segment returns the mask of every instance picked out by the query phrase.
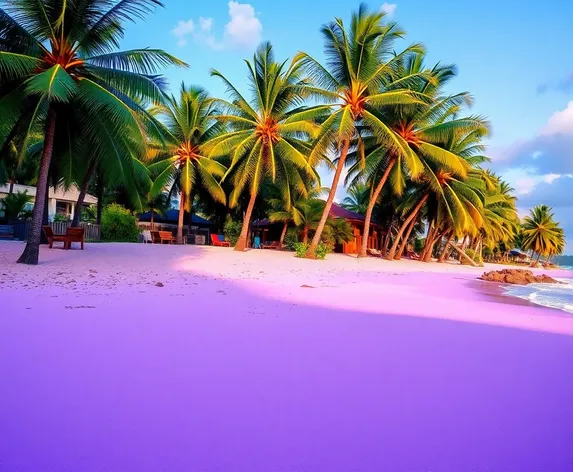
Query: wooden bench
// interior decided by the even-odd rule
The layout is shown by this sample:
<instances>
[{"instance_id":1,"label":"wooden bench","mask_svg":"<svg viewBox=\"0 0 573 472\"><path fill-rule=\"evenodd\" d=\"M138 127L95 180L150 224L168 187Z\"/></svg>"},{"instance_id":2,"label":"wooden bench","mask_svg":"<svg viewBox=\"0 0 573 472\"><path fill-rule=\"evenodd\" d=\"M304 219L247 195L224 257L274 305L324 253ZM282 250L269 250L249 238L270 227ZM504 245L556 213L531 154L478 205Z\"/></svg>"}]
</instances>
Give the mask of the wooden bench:
<instances>
[{"instance_id":1,"label":"wooden bench","mask_svg":"<svg viewBox=\"0 0 573 472\"><path fill-rule=\"evenodd\" d=\"M73 242L77 242L81 244L81 249L84 250L85 234L85 228L68 228L65 235L60 235L54 234L52 228L49 226L43 226L43 229L49 244L49 248L53 248L53 242L64 242L63 249L70 249Z\"/></svg>"},{"instance_id":2,"label":"wooden bench","mask_svg":"<svg viewBox=\"0 0 573 472\"><path fill-rule=\"evenodd\" d=\"M171 244L175 242L176 242L176 238L173 236L171 232L167 231L158 231L159 243L161 244L166 243Z\"/></svg>"},{"instance_id":3,"label":"wooden bench","mask_svg":"<svg viewBox=\"0 0 573 472\"><path fill-rule=\"evenodd\" d=\"M0 225L0 239L5 239L12 240L14 237L13 227L10 225Z\"/></svg>"},{"instance_id":4,"label":"wooden bench","mask_svg":"<svg viewBox=\"0 0 573 472\"><path fill-rule=\"evenodd\" d=\"M262 245L262 249L269 249L278 250L279 248L279 242L277 241L271 241L273 242L263 243Z\"/></svg>"}]
</instances>

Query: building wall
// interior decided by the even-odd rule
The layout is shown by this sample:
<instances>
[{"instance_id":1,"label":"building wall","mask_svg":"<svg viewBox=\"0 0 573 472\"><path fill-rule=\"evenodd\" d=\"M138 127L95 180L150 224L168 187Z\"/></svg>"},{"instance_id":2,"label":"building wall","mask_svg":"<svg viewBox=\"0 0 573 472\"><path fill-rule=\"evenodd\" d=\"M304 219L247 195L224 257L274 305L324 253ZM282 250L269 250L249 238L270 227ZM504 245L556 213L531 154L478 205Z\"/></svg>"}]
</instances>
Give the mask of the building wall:
<instances>
[{"instance_id":1,"label":"building wall","mask_svg":"<svg viewBox=\"0 0 573 472\"><path fill-rule=\"evenodd\" d=\"M56 188L50 187L48 195L49 195L48 204L48 216L50 221L53 220L57 212L59 202L61 207L65 205L66 208L65 213L70 219L73 218L75 210L75 204L79 196L79 189L73 185L70 189L66 190L60 187ZM17 184L15 184L13 191L14 193L27 191L28 195L32 196L32 202L35 202L36 191L36 187ZM89 194L87 194L84 200L85 205L93 205L97 204L97 198ZM9 185L0 185L0 200L9 194Z\"/></svg>"}]
</instances>

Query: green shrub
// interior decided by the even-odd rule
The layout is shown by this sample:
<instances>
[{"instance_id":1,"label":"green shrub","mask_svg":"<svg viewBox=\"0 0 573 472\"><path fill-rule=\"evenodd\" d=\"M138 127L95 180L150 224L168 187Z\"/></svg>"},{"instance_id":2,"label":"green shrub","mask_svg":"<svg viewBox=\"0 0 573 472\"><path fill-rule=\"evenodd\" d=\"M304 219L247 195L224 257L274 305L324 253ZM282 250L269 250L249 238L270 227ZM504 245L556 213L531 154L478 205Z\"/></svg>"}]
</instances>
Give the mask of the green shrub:
<instances>
[{"instance_id":1,"label":"green shrub","mask_svg":"<svg viewBox=\"0 0 573 472\"><path fill-rule=\"evenodd\" d=\"M137 242L141 231L137 224L137 218L128 210L122 206L117 204L110 204L103 211L101 223L101 236L103 241L128 242Z\"/></svg>"},{"instance_id":2,"label":"green shrub","mask_svg":"<svg viewBox=\"0 0 573 472\"><path fill-rule=\"evenodd\" d=\"M465 250L466 255L467 255L476 263L481 266L483 266L483 259L480 253L470 248L469 248ZM466 259L462 257L461 260L461 264L464 265L469 265L469 263Z\"/></svg>"},{"instance_id":3,"label":"green shrub","mask_svg":"<svg viewBox=\"0 0 573 472\"><path fill-rule=\"evenodd\" d=\"M320 242L317 247L316 251L316 255L317 259L324 260L328 253L332 252L331 248L328 244L324 242ZM301 243L296 243L294 246L295 253L295 257L302 258L306 257L307 249L308 251L309 244Z\"/></svg>"},{"instance_id":4,"label":"green shrub","mask_svg":"<svg viewBox=\"0 0 573 472\"><path fill-rule=\"evenodd\" d=\"M299 238L297 229L295 228L289 228L285 236L283 247L288 250L290 251L294 251L295 249L295 245L299 242Z\"/></svg>"},{"instance_id":5,"label":"green shrub","mask_svg":"<svg viewBox=\"0 0 573 472\"><path fill-rule=\"evenodd\" d=\"M295 252L295 256L299 258L304 258L306 255L307 250L309 245L306 243L298 242L293 245L293 248Z\"/></svg>"},{"instance_id":6,"label":"green shrub","mask_svg":"<svg viewBox=\"0 0 573 472\"><path fill-rule=\"evenodd\" d=\"M67 215L59 213L56 213L53 218L53 222L66 222L70 221L70 219Z\"/></svg>"},{"instance_id":7,"label":"green shrub","mask_svg":"<svg viewBox=\"0 0 573 472\"><path fill-rule=\"evenodd\" d=\"M414 246L414 252L418 253L416 254L421 254L421 253L423 250L425 243L425 238L415 238L413 246Z\"/></svg>"},{"instance_id":8,"label":"green shrub","mask_svg":"<svg viewBox=\"0 0 573 472\"><path fill-rule=\"evenodd\" d=\"M240 235L242 228L242 222L229 220L225 223L224 228L224 233L226 240L230 242L232 246L236 245Z\"/></svg>"}]
</instances>

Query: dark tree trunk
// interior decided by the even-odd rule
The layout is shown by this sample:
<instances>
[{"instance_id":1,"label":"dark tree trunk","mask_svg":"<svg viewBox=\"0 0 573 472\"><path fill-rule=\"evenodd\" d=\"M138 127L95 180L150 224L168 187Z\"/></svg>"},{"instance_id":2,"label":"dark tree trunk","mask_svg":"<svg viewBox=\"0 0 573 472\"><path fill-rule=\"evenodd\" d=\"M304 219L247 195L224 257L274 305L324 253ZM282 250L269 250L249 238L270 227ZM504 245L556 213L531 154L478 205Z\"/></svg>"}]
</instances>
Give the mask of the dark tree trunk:
<instances>
[{"instance_id":1,"label":"dark tree trunk","mask_svg":"<svg viewBox=\"0 0 573 472\"><path fill-rule=\"evenodd\" d=\"M103 174L98 172L97 189L97 207L96 224L101 225L103 207L104 199L104 185Z\"/></svg>"},{"instance_id":2,"label":"dark tree trunk","mask_svg":"<svg viewBox=\"0 0 573 472\"><path fill-rule=\"evenodd\" d=\"M54 109L50 108L48 112L47 120L45 126L44 144L40 164L37 184L36 189L36 197L33 211L33 215L29 234L25 249L17 262L21 263L37 265L39 257L39 249L41 237L44 207L46 203L46 192L48 185L48 176L52 154L54 141L56 122L56 117Z\"/></svg>"},{"instance_id":3,"label":"dark tree trunk","mask_svg":"<svg viewBox=\"0 0 573 472\"><path fill-rule=\"evenodd\" d=\"M251 194L248 206L244 216L243 226L238 240L235 246L234 250L242 252L246 250L247 246L247 242L250 226L250 221L255 203L256 202L257 194L255 192L251 193Z\"/></svg>"},{"instance_id":4,"label":"dark tree trunk","mask_svg":"<svg viewBox=\"0 0 573 472\"><path fill-rule=\"evenodd\" d=\"M303 244L307 244L308 243L309 231L309 227L305 225L303 229L303 238L302 242Z\"/></svg>"},{"instance_id":5,"label":"dark tree trunk","mask_svg":"<svg viewBox=\"0 0 573 472\"><path fill-rule=\"evenodd\" d=\"M279 247L282 251L283 247L284 241L288 228L288 221L285 221L283 225L283 227L280 238L279 245Z\"/></svg>"},{"instance_id":6,"label":"dark tree trunk","mask_svg":"<svg viewBox=\"0 0 573 472\"><path fill-rule=\"evenodd\" d=\"M432 222L431 225L427 235L423 250L420 259L421 261L425 261L431 246L433 246L433 241L437 230L435 226L434 226Z\"/></svg>"},{"instance_id":7,"label":"dark tree trunk","mask_svg":"<svg viewBox=\"0 0 573 472\"><path fill-rule=\"evenodd\" d=\"M87 193L88 188L95 166L95 158L91 158L90 162L82 183L77 201L75 207L74 215L71 226L74 227L78 227L81 220L81 216L84 200Z\"/></svg>"},{"instance_id":8,"label":"dark tree trunk","mask_svg":"<svg viewBox=\"0 0 573 472\"><path fill-rule=\"evenodd\" d=\"M14 185L15 183L13 179L11 179L9 183L9 195L11 195L12 194L14 189Z\"/></svg>"},{"instance_id":9,"label":"dark tree trunk","mask_svg":"<svg viewBox=\"0 0 573 472\"><path fill-rule=\"evenodd\" d=\"M348 140L344 142L331 187L323 212L315 233L307 252L306 256L309 258L316 259L316 250L321 240L322 234L328 218L335 196L342 171L344 168L347 155L349 150L350 143Z\"/></svg>"},{"instance_id":10,"label":"dark tree trunk","mask_svg":"<svg viewBox=\"0 0 573 472\"><path fill-rule=\"evenodd\" d=\"M366 257L367 255L368 243L370 228L372 213L380 194L395 163L393 158L388 164L388 165L376 188L371 196L367 209L365 217L364 228L362 242L358 257Z\"/></svg>"}]
</instances>

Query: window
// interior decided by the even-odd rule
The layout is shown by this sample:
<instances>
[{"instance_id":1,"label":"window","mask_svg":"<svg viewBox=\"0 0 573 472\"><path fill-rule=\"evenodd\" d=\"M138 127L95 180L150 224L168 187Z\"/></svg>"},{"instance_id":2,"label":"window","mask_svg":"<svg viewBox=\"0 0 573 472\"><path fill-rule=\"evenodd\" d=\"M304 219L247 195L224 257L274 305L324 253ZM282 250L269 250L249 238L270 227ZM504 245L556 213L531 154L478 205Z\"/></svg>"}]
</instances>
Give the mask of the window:
<instances>
[{"instance_id":1,"label":"window","mask_svg":"<svg viewBox=\"0 0 573 472\"><path fill-rule=\"evenodd\" d=\"M57 214L68 215L69 213L69 205L67 202L57 201L56 202L56 212Z\"/></svg>"}]
</instances>

